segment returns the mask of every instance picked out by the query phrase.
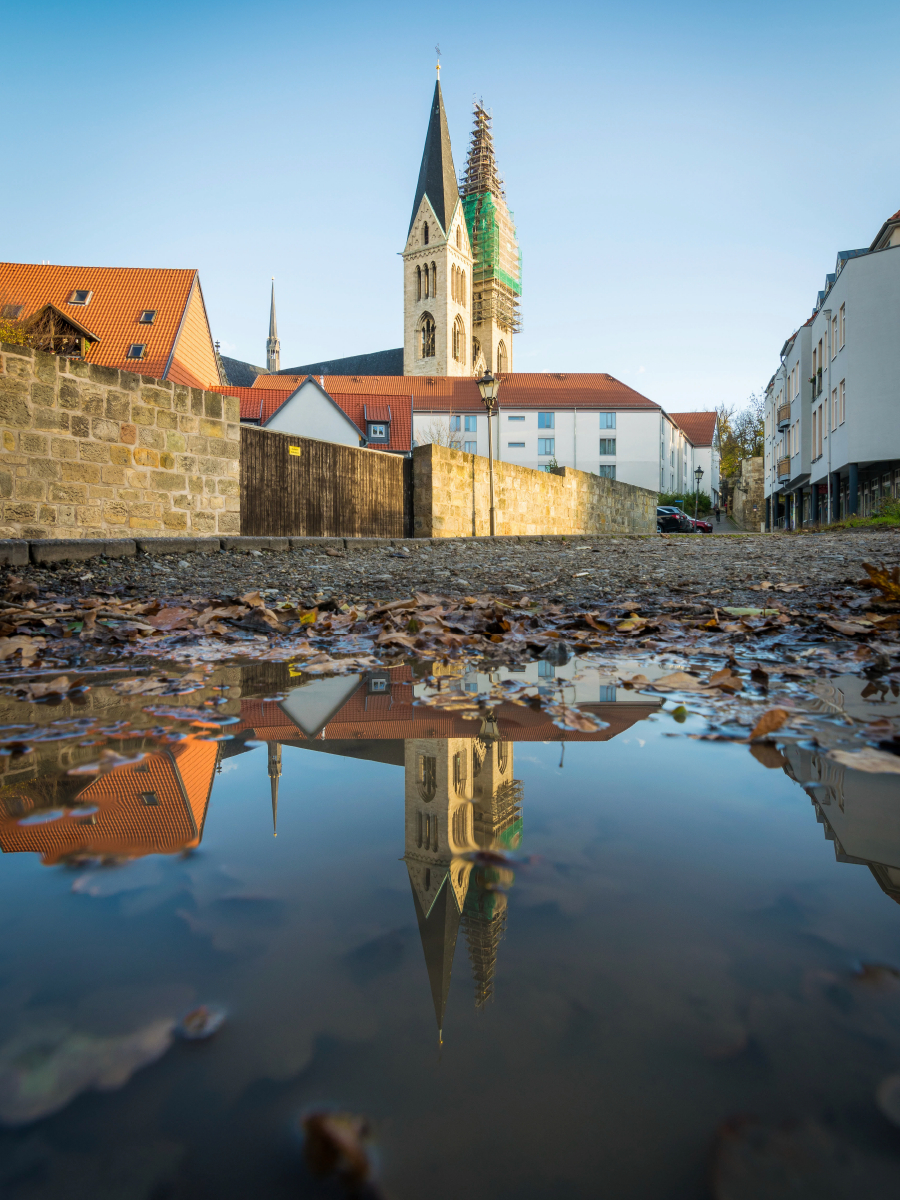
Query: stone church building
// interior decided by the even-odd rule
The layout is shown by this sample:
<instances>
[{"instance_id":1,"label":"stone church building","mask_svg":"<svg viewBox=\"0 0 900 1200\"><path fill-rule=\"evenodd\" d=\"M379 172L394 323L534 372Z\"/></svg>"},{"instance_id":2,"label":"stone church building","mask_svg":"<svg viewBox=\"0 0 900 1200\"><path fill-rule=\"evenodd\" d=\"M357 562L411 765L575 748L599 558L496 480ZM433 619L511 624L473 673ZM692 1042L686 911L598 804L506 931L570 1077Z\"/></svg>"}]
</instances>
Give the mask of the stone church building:
<instances>
[{"instance_id":1,"label":"stone church building","mask_svg":"<svg viewBox=\"0 0 900 1200\"><path fill-rule=\"evenodd\" d=\"M513 370L513 337L519 326L519 299L521 292L521 258L515 228L496 163L490 114L476 102L465 167L458 181L453 158L439 76L435 88L403 257L403 347L281 368L273 286L265 369L222 356L228 385L250 387L259 374L369 376L475 376L487 369L505 373Z\"/></svg>"}]
</instances>

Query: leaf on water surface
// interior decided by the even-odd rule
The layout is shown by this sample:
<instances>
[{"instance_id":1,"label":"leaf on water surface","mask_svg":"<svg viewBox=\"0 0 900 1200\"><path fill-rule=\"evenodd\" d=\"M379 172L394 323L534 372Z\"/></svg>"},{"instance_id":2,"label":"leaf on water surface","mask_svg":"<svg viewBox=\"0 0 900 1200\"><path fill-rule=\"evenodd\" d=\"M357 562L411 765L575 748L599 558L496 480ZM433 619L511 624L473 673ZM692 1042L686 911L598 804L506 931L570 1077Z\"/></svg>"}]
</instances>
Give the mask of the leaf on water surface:
<instances>
[{"instance_id":1,"label":"leaf on water surface","mask_svg":"<svg viewBox=\"0 0 900 1200\"><path fill-rule=\"evenodd\" d=\"M708 681L710 685L714 686L726 691L735 692L742 690L743 684L740 678L732 672L731 667L727 667L711 674Z\"/></svg>"},{"instance_id":2,"label":"leaf on water surface","mask_svg":"<svg viewBox=\"0 0 900 1200\"><path fill-rule=\"evenodd\" d=\"M751 755L763 766L768 769L783 769L787 764L787 760L784 756L775 746L768 742L758 742L749 746Z\"/></svg>"},{"instance_id":3,"label":"leaf on water surface","mask_svg":"<svg viewBox=\"0 0 900 1200\"><path fill-rule=\"evenodd\" d=\"M868 747L858 751L831 750L828 755L829 758L848 768L867 773L880 774L900 774L900 757L884 751Z\"/></svg>"},{"instance_id":4,"label":"leaf on water surface","mask_svg":"<svg viewBox=\"0 0 900 1200\"><path fill-rule=\"evenodd\" d=\"M26 635L16 635L9 637L0 637L0 661L13 657L17 652L21 653L23 666L27 665L37 657L40 649L46 645L46 639L42 637L34 637Z\"/></svg>"},{"instance_id":5,"label":"leaf on water surface","mask_svg":"<svg viewBox=\"0 0 900 1200\"><path fill-rule=\"evenodd\" d=\"M68 676L63 675L47 682L36 682L17 686L15 690L18 697L30 702L53 695L62 696L77 687L82 687L77 683L72 683Z\"/></svg>"},{"instance_id":6,"label":"leaf on water surface","mask_svg":"<svg viewBox=\"0 0 900 1200\"><path fill-rule=\"evenodd\" d=\"M650 685L653 689L664 690L679 690L705 692L710 690L708 685L703 684L699 678L686 672L678 671L662 677L654 681Z\"/></svg>"},{"instance_id":7,"label":"leaf on water surface","mask_svg":"<svg viewBox=\"0 0 900 1200\"><path fill-rule=\"evenodd\" d=\"M748 741L753 741L758 738L765 737L778 730L789 720L790 714L787 710L780 708L774 708L765 712L757 722L749 736Z\"/></svg>"},{"instance_id":8,"label":"leaf on water surface","mask_svg":"<svg viewBox=\"0 0 900 1200\"><path fill-rule=\"evenodd\" d=\"M131 1034L107 1037L76 1031L61 1025L37 1026L22 1032L0 1049L0 1123L10 1126L25 1125L62 1109L80 1093L90 1089L109 1091L122 1087L136 1071L160 1058L172 1046L174 1021L169 1018L155 1021Z\"/></svg>"},{"instance_id":9,"label":"leaf on water surface","mask_svg":"<svg viewBox=\"0 0 900 1200\"><path fill-rule=\"evenodd\" d=\"M322 1178L336 1176L352 1186L362 1184L370 1178L372 1170L368 1147L372 1134L371 1126L365 1117L345 1112L320 1111L307 1114L300 1120L305 1134L304 1153L308 1167L315 1176Z\"/></svg>"},{"instance_id":10,"label":"leaf on water surface","mask_svg":"<svg viewBox=\"0 0 900 1200\"><path fill-rule=\"evenodd\" d=\"M175 1030L183 1039L192 1041L205 1040L213 1036L222 1026L226 1019L226 1013L224 1009L203 1004L185 1014Z\"/></svg>"}]
</instances>

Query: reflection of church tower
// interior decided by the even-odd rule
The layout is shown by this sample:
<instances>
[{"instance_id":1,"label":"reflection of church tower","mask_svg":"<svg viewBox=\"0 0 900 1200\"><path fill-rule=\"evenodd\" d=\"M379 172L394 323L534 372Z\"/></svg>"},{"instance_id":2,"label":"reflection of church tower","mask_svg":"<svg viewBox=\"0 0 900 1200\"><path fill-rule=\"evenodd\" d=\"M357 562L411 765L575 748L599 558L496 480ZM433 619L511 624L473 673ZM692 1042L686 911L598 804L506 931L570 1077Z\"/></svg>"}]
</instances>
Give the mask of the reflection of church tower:
<instances>
[{"instance_id":1,"label":"reflection of church tower","mask_svg":"<svg viewBox=\"0 0 900 1200\"><path fill-rule=\"evenodd\" d=\"M268 773L270 780L273 824L273 835L277 837L277 817L279 780L282 772L282 747L280 743L274 742L268 742Z\"/></svg>"},{"instance_id":2,"label":"reflection of church tower","mask_svg":"<svg viewBox=\"0 0 900 1200\"><path fill-rule=\"evenodd\" d=\"M521 783L513 779L512 743L479 739L474 741L474 836L480 848L513 850L520 844L522 829L521 807L522 795ZM475 985L476 1009L482 1009L493 994L493 981L499 944L505 933L507 914L506 890L512 883L513 873L503 865L477 866L472 874L463 914L464 929Z\"/></svg>"},{"instance_id":3,"label":"reflection of church tower","mask_svg":"<svg viewBox=\"0 0 900 1200\"><path fill-rule=\"evenodd\" d=\"M490 743L479 739L410 739L405 742L405 854L438 1027L442 1028L460 922L465 919L466 936L476 979L476 1002L482 1004L490 992L497 947L505 924L505 896L497 888L511 883L512 873L504 868L475 869L468 855L479 848L516 845L521 835L521 786L512 779L512 754L508 743ZM472 889L470 883L477 875L481 883Z\"/></svg>"}]
</instances>

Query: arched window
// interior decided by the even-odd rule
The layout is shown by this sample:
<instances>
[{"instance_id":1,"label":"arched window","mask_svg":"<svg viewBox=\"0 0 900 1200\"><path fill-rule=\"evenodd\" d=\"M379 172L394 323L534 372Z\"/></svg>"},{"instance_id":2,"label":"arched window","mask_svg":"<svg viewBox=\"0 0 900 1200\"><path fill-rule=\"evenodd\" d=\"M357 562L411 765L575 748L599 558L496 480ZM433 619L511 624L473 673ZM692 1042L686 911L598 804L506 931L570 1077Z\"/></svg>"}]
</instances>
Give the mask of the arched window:
<instances>
[{"instance_id":1,"label":"arched window","mask_svg":"<svg viewBox=\"0 0 900 1200\"><path fill-rule=\"evenodd\" d=\"M465 271L461 271L461 282L460 301L463 307L467 307L466 298L467 300L467 292L466 275Z\"/></svg>"},{"instance_id":2,"label":"arched window","mask_svg":"<svg viewBox=\"0 0 900 1200\"><path fill-rule=\"evenodd\" d=\"M429 892L431 888L431 873L430 869L426 868L425 872L424 887L425 891Z\"/></svg>"},{"instance_id":3,"label":"arched window","mask_svg":"<svg viewBox=\"0 0 900 1200\"><path fill-rule=\"evenodd\" d=\"M458 225L456 231L456 242L457 248L462 248L461 231L461 227L462 226Z\"/></svg>"},{"instance_id":4,"label":"arched window","mask_svg":"<svg viewBox=\"0 0 900 1200\"><path fill-rule=\"evenodd\" d=\"M453 325L452 336L452 352L454 360L461 363L465 364L465 347L466 341L464 325L461 318L458 315Z\"/></svg>"},{"instance_id":5,"label":"arched window","mask_svg":"<svg viewBox=\"0 0 900 1200\"><path fill-rule=\"evenodd\" d=\"M417 845L420 849L423 844L423 816L421 812L417 812Z\"/></svg>"},{"instance_id":6,"label":"arched window","mask_svg":"<svg viewBox=\"0 0 900 1200\"><path fill-rule=\"evenodd\" d=\"M421 267L417 265L416 272L416 296L417 300L422 300L422 276Z\"/></svg>"},{"instance_id":7,"label":"arched window","mask_svg":"<svg viewBox=\"0 0 900 1200\"><path fill-rule=\"evenodd\" d=\"M509 743L504 741L497 742L498 767L501 773L505 773L508 765L509 749Z\"/></svg>"},{"instance_id":8,"label":"arched window","mask_svg":"<svg viewBox=\"0 0 900 1200\"><path fill-rule=\"evenodd\" d=\"M432 818L432 827L431 848L435 853L439 850L438 827L438 819L435 814Z\"/></svg>"},{"instance_id":9,"label":"arched window","mask_svg":"<svg viewBox=\"0 0 900 1200\"><path fill-rule=\"evenodd\" d=\"M428 246L429 242L429 227L426 221L423 225L423 244Z\"/></svg>"},{"instance_id":10,"label":"arched window","mask_svg":"<svg viewBox=\"0 0 900 1200\"><path fill-rule=\"evenodd\" d=\"M430 277L428 265L426 264L422 272L423 278L423 285L422 296L427 299L430 295Z\"/></svg>"},{"instance_id":11,"label":"arched window","mask_svg":"<svg viewBox=\"0 0 900 1200\"><path fill-rule=\"evenodd\" d=\"M430 358L435 356L436 329L434 320L429 313L424 313L419 324L420 336L421 358Z\"/></svg>"},{"instance_id":12,"label":"arched window","mask_svg":"<svg viewBox=\"0 0 900 1200\"><path fill-rule=\"evenodd\" d=\"M426 802L430 801L434 798L437 788L436 758L430 756L420 755L418 759L417 770L417 781L420 794Z\"/></svg>"},{"instance_id":13,"label":"arched window","mask_svg":"<svg viewBox=\"0 0 900 1200\"><path fill-rule=\"evenodd\" d=\"M477 362L481 350L480 341L478 338L473 336L472 345L473 367Z\"/></svg>"},{"instance_id":14,"label":"arched window","mask_svg":"<svg viewBox=\"0 0 900 1200\"><path fill-rule=\"evenodd\" d=\"M465 791L466 779L466 755L465 750L460 750L454 755L453 762L453 779L455 791L458 795L462 795Z\"/></svg>"},{"instance_id":15,"label":"arched window","mask_svg":"<svg viewBox=\"0 0 900 1200\"><path fill-rule=\"evenodd\" d=\"M451 299L456 301L456 269L454 265L451 269L450 277L451 281Z\"/></svg>"},{"instance_id":16,"label":"arched window","mask_svg":"<svg viewBox=\"0 0 900 1200\"><path fill-rule=\"evenodd\" d=\"M504 342L500 340L497 350L497 370L499 374L507 371L507 353Z\"/></svg>"},{"instance_id":17,"label":"arched window","mask_svg":"<svg viewBox=\"0 0 900 1200\"><path fill-rule=\"evenodd\" d=\"M436 265L433 261L431 264L431 292L433 296L437 296L437 274Z\"/></svg>"}]
</instances>

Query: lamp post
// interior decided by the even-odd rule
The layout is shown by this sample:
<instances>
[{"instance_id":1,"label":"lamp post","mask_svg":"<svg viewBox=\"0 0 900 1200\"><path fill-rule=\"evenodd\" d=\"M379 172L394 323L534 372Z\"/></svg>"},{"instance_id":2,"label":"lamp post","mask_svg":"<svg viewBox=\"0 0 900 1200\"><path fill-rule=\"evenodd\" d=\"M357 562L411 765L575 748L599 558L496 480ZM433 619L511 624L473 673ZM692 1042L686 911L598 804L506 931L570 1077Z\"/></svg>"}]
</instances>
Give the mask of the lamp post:
<instances>
[{"instance_id":1,"label":"lamp post","mask_svg":"<svg viewBox=\"0 0 900 1200\"><path fill-rule=\"evenodd\" d=\"M488 418L489 479L489 498L490 536L495 536L494 477L492 439L492 420L497 404L497 396L501 380L491 374L490 369L486 369L485 374L476 381Z\"/></svg>"},{"instance_id":2,"label":"lamp post","mask_svg":"<svg viewBox=\"0 0 900 1200\"><path fill-rule=\"evenodd\" d=\"M704 473L702 467L698 466L694 473L696 481L695 502L695 522L698 515L699 489L701 480Z\"/></svg>"}]
</instances>

